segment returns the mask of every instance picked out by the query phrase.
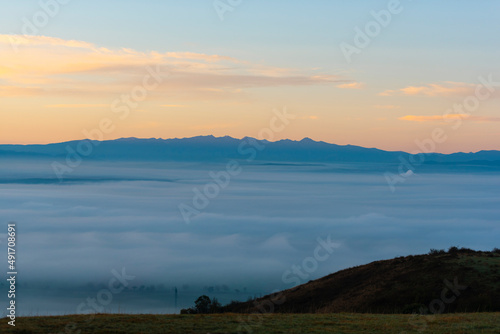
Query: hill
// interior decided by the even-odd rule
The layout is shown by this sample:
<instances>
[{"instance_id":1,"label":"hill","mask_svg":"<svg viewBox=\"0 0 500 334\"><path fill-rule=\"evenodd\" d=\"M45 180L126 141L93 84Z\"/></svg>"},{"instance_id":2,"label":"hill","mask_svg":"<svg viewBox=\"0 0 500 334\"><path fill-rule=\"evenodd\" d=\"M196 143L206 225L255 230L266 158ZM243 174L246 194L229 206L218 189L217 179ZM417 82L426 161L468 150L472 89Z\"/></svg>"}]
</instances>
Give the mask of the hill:
<instances>
[{"instance_id":1,"label":"hill","mask_svg":"<svg viewBox=\"0 0 500 334\"><path fill-rule=\"evenodd\" d=\"M390 333L398 334L412 332L441 334L448 333L500 333L499 313L475 313L479 311L500 311L500 255L498 249L493 252L479 252L466 249L451 248L448 252L434 251L426 255L410 256L375 262L341 271L282 292L247 302L234 302L224 307L225 314L186 314L176 315L144 314L97 314L37 317L19 317L14 328L8 325L5 317L0 323L0 333L22 333L26 334L65 333L223 333ZM413 314L367 314L371 313L428 313L427 315ZM439 307L441 302L445 309L431 312L433 307ZM441 314L449 312L467 312L471 313ZM346 311L362 313L342 313Z\"/></svg>"},{"instance_id":2,"label":"hill","mask_svg":"<svg viewBox=\"0 0 500 334\"><path fill-rule=\"evenodd\" d=\"M369 264L347 269L284 291L277 295L270 295L248 302L234 302L224 307L223 312L244 313L261 312L266 308L279 313L320 313L345 312L368 313L434 313L467 312L500 311L500 254L492 252L478 252L464 249L460 250L453 248L448 253L435 251L431 254L405 257L373 262Z\"/></svg>"}]
</instances>

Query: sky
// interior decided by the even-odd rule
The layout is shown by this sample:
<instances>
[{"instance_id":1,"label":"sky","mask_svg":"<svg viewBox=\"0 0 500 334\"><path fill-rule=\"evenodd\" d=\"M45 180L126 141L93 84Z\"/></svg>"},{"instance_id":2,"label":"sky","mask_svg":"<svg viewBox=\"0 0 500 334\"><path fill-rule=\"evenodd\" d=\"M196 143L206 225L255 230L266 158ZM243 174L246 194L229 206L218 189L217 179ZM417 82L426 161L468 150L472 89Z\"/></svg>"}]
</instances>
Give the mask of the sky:
<instances>
[{"instance_id":1,"label":"sky","mask_svg":"<svg viewBox=\"0 0 500 334\"><path fill-rule=\"evenodd\" d=\"M99 130L105 140L125 137L168 138L204 135L243 137L259 137L269 125L276 109L285 109L295 117L286 127L274 132L272 140L310 138L338 144L348 144L412 152L418 149L418 142L436 140L435 151L444 153L500 149L500 81L498 32L500 28L498 1L336 1L257 0L121 1L69 0L11 1L1 0L0 25L0 144L44 144L85 138L93 130ZM437 131L444 134L438 142L433 134Z\"/></svg>"}]
</instances>

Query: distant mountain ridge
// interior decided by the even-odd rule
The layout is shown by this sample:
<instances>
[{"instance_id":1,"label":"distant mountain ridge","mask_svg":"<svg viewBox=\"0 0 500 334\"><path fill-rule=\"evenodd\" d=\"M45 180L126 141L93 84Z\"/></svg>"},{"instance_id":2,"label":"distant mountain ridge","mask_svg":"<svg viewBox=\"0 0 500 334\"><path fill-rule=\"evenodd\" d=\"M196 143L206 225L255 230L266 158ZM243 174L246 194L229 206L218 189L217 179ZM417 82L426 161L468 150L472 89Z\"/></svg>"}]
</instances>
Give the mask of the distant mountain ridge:
<instances>
[{"instance_id":1,"label":"distant mountain ridge","mask_svg":"<svg viewBox=\"0 0 500 334\"><path fill-rule=\"evenodd\" d=\"M333 163L340 162L401 163L402 160L410 159L411 154L401 151L385 151L380 149L349 145L337 145L305 138L299 141L287 139L274 142L262 141L249 137L238 139L227 136L223 137L215 137L210 135L187 138L159 139L120 138L115 140L101 141L80 140L42 145L0 145L0 158L23 158L34 157L63 158L71 154L78 154L83 156L87 159L129 161L221 161L229 159L281 162ZM495 150L472 153L459 153L447 154L433 153L416 155L411 158L415 161L423 161L427 163L469 163L500 164L500 152Z\"/></svg>"}]
</instances>

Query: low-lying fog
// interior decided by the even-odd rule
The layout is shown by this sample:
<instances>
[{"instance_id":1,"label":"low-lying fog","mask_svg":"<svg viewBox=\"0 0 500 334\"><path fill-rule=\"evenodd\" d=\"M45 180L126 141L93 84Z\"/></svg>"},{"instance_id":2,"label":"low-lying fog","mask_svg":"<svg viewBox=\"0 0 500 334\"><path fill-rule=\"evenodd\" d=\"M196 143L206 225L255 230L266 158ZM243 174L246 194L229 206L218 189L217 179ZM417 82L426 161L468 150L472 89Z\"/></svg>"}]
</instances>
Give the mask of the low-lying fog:
<instances>
[{"instance_id":1,"label":"low-lying fog","mask_svg":"<svg viewBox=\"0 0 500 334\"><path fill-rule=\"evenodd\" d=\"M1 249L6 252L7 222L17 222L18 314L68 314L82 311L81 304L98 295L106 312L172 313L191 305L201 293L216 297L224 304L233 299L241 300L304 283L344 268L393 257L428 252L430 248L447 248L452 245L487 250L497 247L500 234L500 174L420 173L405 176L405 181L391 191L380 167L376 171L350 172L344 166L324 165L245 165L239 174L234 172L227 187L216 186L208 172L226 171L227 166L222 164L145 163L137 164L84 162L62 182L56 180L48 160L9 161L2 160L0 168L0 215L3 227L0 231ZM109 281L124 270L128 277L126 289L109 293ZM205 185L213 198L207 201L199 197L192 203L197 189L203 194ZM6 280L0 286L5 301L8 290ZM179 204L190 219L188 225L180 213ZM220 178L219 183L224 186L227 181Z\"/></svg>"}]
</instances>

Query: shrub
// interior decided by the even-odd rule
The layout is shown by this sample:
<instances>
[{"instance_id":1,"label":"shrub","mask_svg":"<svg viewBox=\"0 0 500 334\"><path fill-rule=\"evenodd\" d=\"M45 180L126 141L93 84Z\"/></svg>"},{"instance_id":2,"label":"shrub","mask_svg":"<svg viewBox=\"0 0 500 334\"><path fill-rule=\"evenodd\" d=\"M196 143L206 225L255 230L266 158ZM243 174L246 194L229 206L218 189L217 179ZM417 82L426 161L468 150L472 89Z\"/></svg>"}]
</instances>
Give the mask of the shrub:
<instances>
[{"instance_id":1,"label":"shrub","mask_svg":"<svg viewBox=\"0 0 500 334\"><path fill-rule=\"evenodd\" d=\"M211 300L207 295L202 295L196 299L194 308L182 309L180 314L199 314L218 313L222 312L222 306L215 297Z\"/></svg>"},{"instance_id":2,"label":"shrub","mask_svg":"<svg viewBox=\"0 0 500 334\"><path fill-rule=\"evenodd\" d=\"M429 254L432 255L444 254L446 253L445 250L441 249L440 250L434 249L430 249Z\"/></svg>"}]
</instances>

